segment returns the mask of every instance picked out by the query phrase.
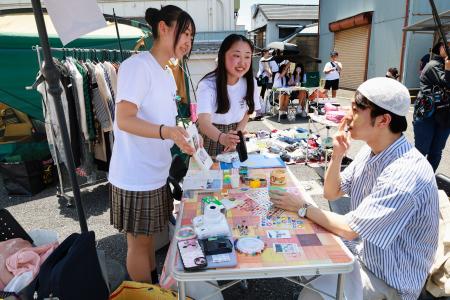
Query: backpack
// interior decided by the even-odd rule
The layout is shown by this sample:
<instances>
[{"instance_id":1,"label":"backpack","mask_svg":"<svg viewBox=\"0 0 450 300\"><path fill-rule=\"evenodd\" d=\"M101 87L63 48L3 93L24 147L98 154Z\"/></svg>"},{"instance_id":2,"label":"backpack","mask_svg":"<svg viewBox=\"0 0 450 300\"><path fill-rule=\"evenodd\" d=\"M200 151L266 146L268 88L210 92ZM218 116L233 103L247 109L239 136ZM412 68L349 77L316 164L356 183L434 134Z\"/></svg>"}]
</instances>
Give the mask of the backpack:
<instances>
[{"instance_id":1,"label":"backpack","mask_svg":"<svg viewBox=\"0 0 450 300\"><path fill-rule=\"evenodd\" d=\"M43 263L37 276L23 292L20 296L26 296L22 299L33 299L36 294L38 300L42 300L46 298L57 297L60 299L69 300L81 299L86 300L106 300L109 296L109 290L102 274L95 246L95 236L93 231L82 233L73 233L60 244Z\"/></svg>"}]
</instances>

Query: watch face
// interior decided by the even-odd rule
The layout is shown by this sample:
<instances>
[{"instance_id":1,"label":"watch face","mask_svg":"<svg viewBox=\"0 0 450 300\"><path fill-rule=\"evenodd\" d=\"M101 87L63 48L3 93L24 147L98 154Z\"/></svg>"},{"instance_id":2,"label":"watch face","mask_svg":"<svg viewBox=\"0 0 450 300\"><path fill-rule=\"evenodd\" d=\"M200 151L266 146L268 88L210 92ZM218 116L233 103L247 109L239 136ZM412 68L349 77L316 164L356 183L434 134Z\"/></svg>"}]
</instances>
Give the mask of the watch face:
<instances>
[{"instance_id":1,"label":"watch face","mask_svg":"<svg viewBox=\"0 0 450 300\"><path fill-rule=\"evenodd\" d=\"M298 210L298 215L303 218L304 216L305 218L306 212L306 208L303 207Z\"/></svg>"}]
</instances>

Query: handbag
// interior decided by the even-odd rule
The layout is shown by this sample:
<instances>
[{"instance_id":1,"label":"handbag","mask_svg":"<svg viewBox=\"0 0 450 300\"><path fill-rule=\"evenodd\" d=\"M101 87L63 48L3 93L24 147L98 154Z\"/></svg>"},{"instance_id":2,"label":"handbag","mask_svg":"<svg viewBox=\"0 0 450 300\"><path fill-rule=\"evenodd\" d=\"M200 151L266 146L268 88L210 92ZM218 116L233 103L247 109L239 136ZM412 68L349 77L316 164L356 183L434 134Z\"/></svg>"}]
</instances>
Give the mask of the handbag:
<instances>
[{"instance_id":1,"label":"handbag","mask_svg":"<svg viewBox=\"0 0 450 300\"><path fill-rule=\"evenodd\" d=\"M441 127L450 128L450 98L449 93L446 88L438 85L434 85L430 94L421 94L416 101L414 109L414 118L422 119L431 117L433 116L435 120ZM430 69L434 76L437 83L440 79L434 68L430 68Z\"/></svg>"},{"instance_id":2,"label":"handbag","mask_svg":"<svg viewBox=\"0 0 450 300\"><path fill-rule=\"evenodd\" d=\"M46 298L57 297L60 299L69 300L81 299L88 300L99 300L108 299L109 295L109 290L102 274L95 246L95 236L93 231L82 233L73 233L62 242L42 264L39 273L33 281L21 293L24 299L35 299L42 300Z\"/></svg>"}]
</instances>

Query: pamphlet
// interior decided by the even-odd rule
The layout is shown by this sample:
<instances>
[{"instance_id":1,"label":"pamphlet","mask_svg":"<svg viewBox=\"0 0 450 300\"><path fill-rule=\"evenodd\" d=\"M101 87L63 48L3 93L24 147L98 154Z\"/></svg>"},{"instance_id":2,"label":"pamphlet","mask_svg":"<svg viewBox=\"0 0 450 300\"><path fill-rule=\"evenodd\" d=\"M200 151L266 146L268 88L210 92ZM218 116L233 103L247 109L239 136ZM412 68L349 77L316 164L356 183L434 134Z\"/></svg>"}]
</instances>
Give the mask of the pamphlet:
<instances>
[{"instance_id":1,"label":"pamphlet","mask_svg":"<svg viewBox=\"0 0 450 300\"><path fill-rule=\"evenodd\" d=\"M199 142L200 141L199 134L197 128L195 124L191 124L187 129L187 131L189 135L188 141L195 149L193 156L196 161L200 166L203 170L209 170L213 164L213 162L211 158L207 152L203 147L200 147Z\"/></svg>"}]
</instances>

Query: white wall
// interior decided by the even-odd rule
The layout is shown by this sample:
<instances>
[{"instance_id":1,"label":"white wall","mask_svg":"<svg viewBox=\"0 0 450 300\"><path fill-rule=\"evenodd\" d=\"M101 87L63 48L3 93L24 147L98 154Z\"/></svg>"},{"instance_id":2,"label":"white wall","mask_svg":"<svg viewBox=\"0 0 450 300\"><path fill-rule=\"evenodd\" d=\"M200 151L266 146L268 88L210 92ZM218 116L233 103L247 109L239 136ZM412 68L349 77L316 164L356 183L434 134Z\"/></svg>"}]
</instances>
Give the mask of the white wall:
<instances>
[{"instance_id":1,"label":"white wall","mask_svg":"<svg viewBox=\"0 0 450 300\"><path fill-rule=\"evenodd\" d=\"M143 17L147 8L152 7L159 8L163 5L175 5L187 11L193 18L197 28L197 31L210 31L235 30L234 8L234 0L176 0L172 1L148 0L140 0L134 1L124 0L120 1L104 0L98 0L99 5L104 13L112 14L113 7L116 11L116 15L124 17Z\"/></svg>"},{"instance_id":2,"label":"white wall","mask_svg":"<svg viewBox=\"0 0 450 300\"><path fill-rule=\"evenodd\" d=\"M215 59L217 58L217 54L192 54L188 62L188 65L194 87L196 89L198 83L203 76L209 72L215 69L216 65ZM190 96L193 101L194 96L191 86L190 88Z\"/></svg>"}]
</instances>

